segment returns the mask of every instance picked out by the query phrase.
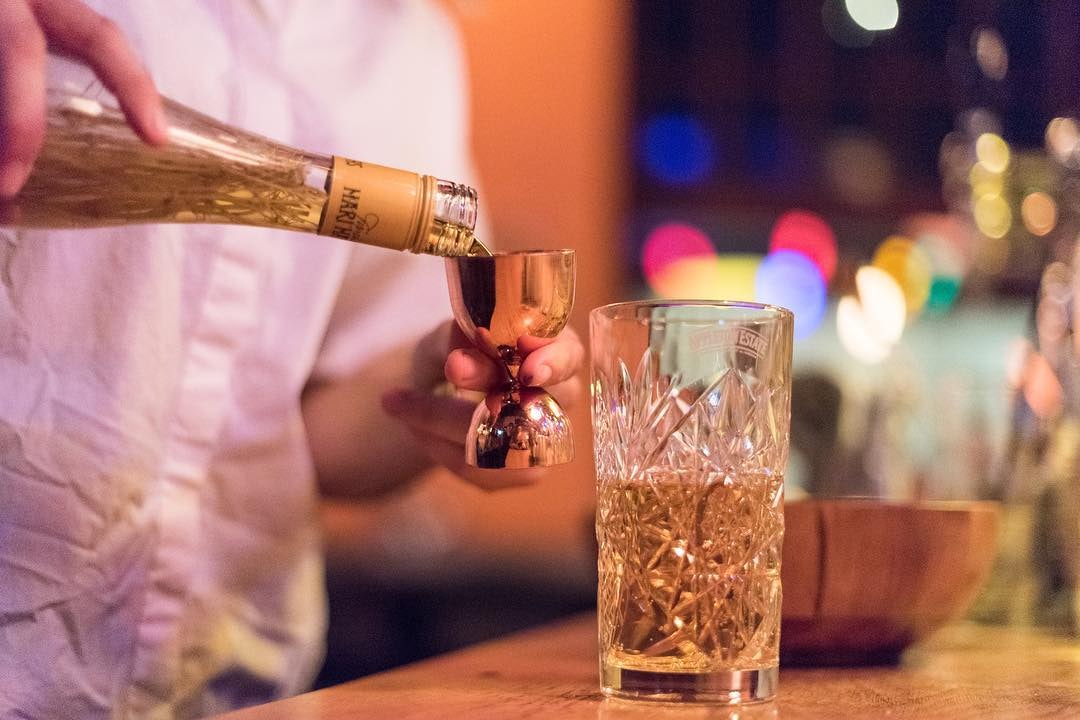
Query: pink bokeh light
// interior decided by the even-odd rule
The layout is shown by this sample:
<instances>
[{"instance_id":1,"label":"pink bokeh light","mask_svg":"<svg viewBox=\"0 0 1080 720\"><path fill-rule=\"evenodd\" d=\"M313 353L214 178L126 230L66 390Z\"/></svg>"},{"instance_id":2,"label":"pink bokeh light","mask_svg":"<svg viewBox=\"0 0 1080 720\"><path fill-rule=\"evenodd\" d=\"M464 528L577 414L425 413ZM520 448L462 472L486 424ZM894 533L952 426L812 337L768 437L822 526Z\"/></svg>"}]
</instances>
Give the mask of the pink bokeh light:
<instances>
[{"instance_id":1,"label":"pink bokeh light","mask_svg":"<svg viewBox=\"0 0 1080 720\"><path fill-rule=\"evenodd\" d=\"M644 242L641 257L641 265L644 276L650 284L655 284L667 268L676 262L693 258L707 258L716 256L716 250L707 235L698 227L682 222L669 222L658 226L649 233Z\"/></svg>"},{"instance_id":2,"label":"pink bokeh light","mask_svg":"<svg viewBox=\"0 0 1080 720\"><path fill-rule=\"evenodd\" d=\"M827 222L816 214L802 210L790 210L779 217L772 229L769 252L784 250L793 251L805 256L815 265L826 283L830 282L835 273L837 265L837 246L834 232Z\"/></svg>"}]
</instances>

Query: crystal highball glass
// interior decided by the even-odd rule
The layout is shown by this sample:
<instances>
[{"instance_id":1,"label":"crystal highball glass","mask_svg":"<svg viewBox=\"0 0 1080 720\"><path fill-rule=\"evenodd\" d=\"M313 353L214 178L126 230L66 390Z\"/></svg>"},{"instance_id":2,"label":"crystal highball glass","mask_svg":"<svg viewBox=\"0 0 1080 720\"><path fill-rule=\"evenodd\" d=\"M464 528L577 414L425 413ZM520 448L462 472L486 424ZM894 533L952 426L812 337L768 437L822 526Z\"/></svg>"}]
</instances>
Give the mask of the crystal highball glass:
<instances>
[{"instance_id":1,"label":"crystal highball glass","mask_svg":"<svg viewBox=\"0 0 1080 720\"><path fill-rule=\"evenodd\" d=\"M617 303L593 310L590 317L592 410L598 499L596 530L599 546L598 612L601 683L604 694L621 697L737 703L768 699L776 690L782 597L780 571L783 530L783 477L788 455L793 314L784 308L741 302L670 301Z\"/></svg>"}]
</instances>

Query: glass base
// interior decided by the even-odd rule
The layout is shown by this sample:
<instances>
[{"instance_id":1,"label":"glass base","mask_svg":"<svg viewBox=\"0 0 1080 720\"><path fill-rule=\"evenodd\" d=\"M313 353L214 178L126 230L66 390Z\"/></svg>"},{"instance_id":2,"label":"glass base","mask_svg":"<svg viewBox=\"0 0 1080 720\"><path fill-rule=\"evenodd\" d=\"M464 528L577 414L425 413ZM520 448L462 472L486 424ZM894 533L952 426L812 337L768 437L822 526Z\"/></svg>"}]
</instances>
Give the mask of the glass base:
<instances>
[{"instance_id":1,"label":"glass base","mask_svg":"<svg viewBox=\"0 0 1080 720\"><path fill-rule=\"evenodd\" d=\"M751 670L739 670L693 673L659 672L636 670L601 664L601 689L605 695L611 697L669 702L692 702L730 704L741 704L765 701L772 698L777 691L778 671L777 666Z\"/></svg>"}]
</instances>

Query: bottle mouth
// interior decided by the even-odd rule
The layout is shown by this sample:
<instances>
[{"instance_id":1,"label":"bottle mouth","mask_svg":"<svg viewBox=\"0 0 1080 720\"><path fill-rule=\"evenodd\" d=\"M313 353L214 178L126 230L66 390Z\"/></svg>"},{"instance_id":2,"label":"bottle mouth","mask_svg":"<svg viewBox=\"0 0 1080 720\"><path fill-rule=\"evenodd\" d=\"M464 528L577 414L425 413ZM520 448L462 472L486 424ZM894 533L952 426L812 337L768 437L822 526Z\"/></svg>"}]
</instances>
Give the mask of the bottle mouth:
<instances>
[{"instance_id":1,"label":"bottle mouth","mask_svg":"<svg viewBox=\"0 0 1080 720\"><path fill-rule=\"evenodd\" d=\"M435 219L474 230L476 225L478 200L477 193L474 189L466 185L443 180L437 180L434 213Z\"/></svg>"}]
</instances>

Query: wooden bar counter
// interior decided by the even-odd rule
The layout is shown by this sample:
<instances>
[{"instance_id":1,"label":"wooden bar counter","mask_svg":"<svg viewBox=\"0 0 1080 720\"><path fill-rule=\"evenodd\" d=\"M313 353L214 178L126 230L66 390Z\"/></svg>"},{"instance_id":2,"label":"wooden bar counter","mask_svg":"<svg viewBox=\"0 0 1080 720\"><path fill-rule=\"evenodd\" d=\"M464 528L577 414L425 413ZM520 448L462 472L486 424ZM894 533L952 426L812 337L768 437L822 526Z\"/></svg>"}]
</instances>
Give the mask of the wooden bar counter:
<instances>
[{"instance_id":1,"label":"wooden bar counter","mask_svg":"<svg viewBox=\"0 0 1080 720\"><path fill-rule=\"evenodd\" d=\"M740 708L619 701L603 698L598 689L595 619L589 614L331 688L221 716L230 720L337 720L345 718L450 719L598 718L605 720L666 718L797 719L805 718L876 719L938 718L957 720L972 718L1080 718L1080 642L1029 629L956 625L945 628L906 653L898 666L853 668L781 668L779 694L774 701Z\"/></svg>"}]
</instances>

